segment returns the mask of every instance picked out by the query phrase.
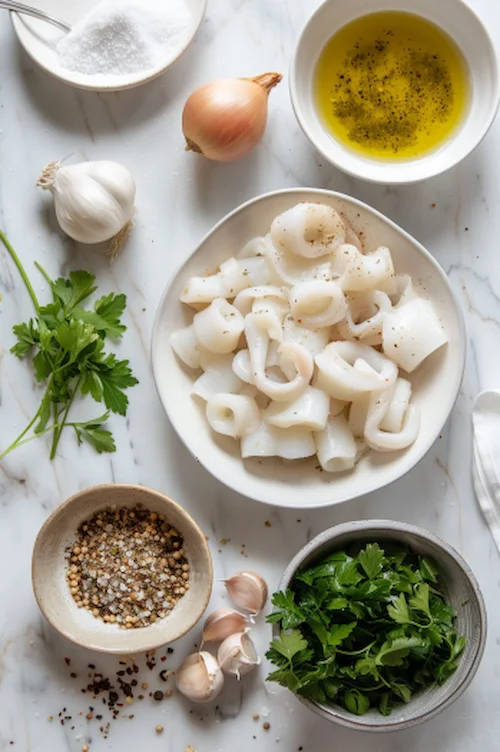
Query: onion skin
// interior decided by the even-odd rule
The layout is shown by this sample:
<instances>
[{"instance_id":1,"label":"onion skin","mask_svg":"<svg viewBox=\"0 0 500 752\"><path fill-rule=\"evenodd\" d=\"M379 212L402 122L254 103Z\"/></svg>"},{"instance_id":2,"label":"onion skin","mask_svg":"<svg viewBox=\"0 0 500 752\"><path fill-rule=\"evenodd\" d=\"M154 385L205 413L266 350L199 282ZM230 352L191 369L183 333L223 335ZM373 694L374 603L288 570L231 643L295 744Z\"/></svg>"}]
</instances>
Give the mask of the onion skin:
<instances>
[{"instance_id":1,"label":"onion skin","mask_svg":"<svg viewBox=\"0 0 500 752\"><path fill-rule=\"evenodd\" d=\"M269 91L283 79L280 73L267 73L252 79L223 79L212 82L201 87L191 94L185 105L182 120L183 133L186 139L186 149L193 151L215 161L230 162L235 161L245 156L260 142L266 128Z\"/></svg>"}]
</instances>

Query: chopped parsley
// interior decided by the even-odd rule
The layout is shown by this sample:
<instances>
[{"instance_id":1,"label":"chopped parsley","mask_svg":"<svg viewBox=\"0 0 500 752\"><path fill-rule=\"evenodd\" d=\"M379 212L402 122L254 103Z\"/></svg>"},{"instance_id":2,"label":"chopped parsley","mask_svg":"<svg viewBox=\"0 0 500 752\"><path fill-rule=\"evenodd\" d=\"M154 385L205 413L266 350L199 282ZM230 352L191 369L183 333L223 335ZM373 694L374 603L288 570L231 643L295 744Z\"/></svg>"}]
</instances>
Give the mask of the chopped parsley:
<instances>
[{"instance_id":1,"label":"chopped parsley","mask_svg":"<svg viewBox=\"0 0 500 752\"><path fill-rule=\"evenodd\" d=\"M360 550L334 552L313 566L298 571L287 591L274 593L272 600L275 610L266 620L281 627L280 636L271 642L267 657L277 668L267 678L304 697L322 704L337 704L357 715L361 715L376 707L382 715L389 715L397 704L409 702L417 691L434 684L442 685L455 672L466 643L465 637L457 635L454 626L456 611L446 600L441 589L438 569L430 558L415 554L401 545L370 543Z\"/></svg>"}]
</instances>

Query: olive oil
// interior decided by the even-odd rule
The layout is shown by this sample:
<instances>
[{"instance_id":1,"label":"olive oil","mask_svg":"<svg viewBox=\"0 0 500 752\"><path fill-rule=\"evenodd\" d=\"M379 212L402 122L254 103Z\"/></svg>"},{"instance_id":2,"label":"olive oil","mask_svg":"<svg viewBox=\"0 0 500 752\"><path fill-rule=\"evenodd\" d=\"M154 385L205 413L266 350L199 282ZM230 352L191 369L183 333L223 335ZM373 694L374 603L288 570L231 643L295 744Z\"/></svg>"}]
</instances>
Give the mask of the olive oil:
<instances>
[{"instance_id":1,"label":"olive oil","mask_svg":"<svg viewBox=\"0 0 500 752\"><path fill-rule=\"evenodd\" d=\"M327 129L343 145L370 158L392 160L406 160L421 157L443 145L463 121L470 99L469 75L466 63L459 49L452 39L435 25L419 16L407 12L387 11L362 16L343 27L329 40L321 54L315 71L314 94L317 108Z\"/></svg>"}]
</instances>

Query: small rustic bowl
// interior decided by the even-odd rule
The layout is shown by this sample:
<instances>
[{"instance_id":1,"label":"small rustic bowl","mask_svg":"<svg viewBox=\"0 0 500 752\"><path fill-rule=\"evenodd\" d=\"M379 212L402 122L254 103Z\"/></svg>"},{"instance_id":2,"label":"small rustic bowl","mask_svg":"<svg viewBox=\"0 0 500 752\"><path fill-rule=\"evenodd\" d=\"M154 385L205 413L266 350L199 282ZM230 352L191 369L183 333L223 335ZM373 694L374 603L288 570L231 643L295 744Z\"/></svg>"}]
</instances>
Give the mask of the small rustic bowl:
<instances>
[{"instance_id":1,"label":"small rustic bowl","mask_svg":"<svg viewBox=\"0 0 500 752\"><path fill-rule=\"evenodd\" d=\"M172 499L156 491L138 485L118 484L106 484L85 489L71 497L55 510L41 528L35 542L32 559L32 578L35 597L42 612L52 627L74 643L96 651L123 655L153 650L179 638L195 626L205 611L211 594L213 577L211 556L204 534L188 513ZM130 508L140 504L145 508L163 515L183 535L184 547L190 567L190 588L168 616L148 627L126 630L114 624L107 624L92 616L86 609L77 607L69 591L66 579L66 550L73 543L78 526L96 512L113 505Z\"/></svg>"},{"instance_id":2,"label":"small rustic bowl","mask_svg":"<svg viewBox=\"0 0 500 752\"><path fill-rule=\"evenodd\" d=\"M464 159L480 142L489 130L497 111L499 102L499 78L496 52L487 30L473 9L460 0L371 0L353 0L347 3L340 0L325 0L307 22L298 39L290 70L290 93L295 114L306 136L326 159L344 172L368 181L389 184L406 184L421 181L444 172ZM315 105L313 93L313 78L318 59L325 45L338 30L356 18L372 13L391 10L404 11L421 16L439 27L453 39L461 51L469 69L471 95L468 109L462 123L441 147L419 158L396 161L369 159L345 147L332 136L324 125Z\"/></svg>"},{"instance_id":3,"label":"small rustic bowl","mask_svg":"<svg viewBox=\"0 0 500 752\"><path fill-rule=\"evenodd\" d=\"M458 633L466 636L467 642L457 670L453 676L443 685L430 687L415 695L408 704L402 704L393 710L391 716L383 716L375 709L362 716L357 716L336 705L322 705L297 696L304 705L322 717L351 729L374 732L399 731L428 720L451 705L466 689L475 675L484 651L487 629L487 617L483 597L476 578L463 558L455 549L432 533L419 527L400 522L380 520L367 520L340 524L321 533L300 550L287 567L279 584L279 589L284 590L289 586L297 570L310 565L334 551L352 544L391 541L407 545L416 553L431 557L436 563L442 575L442 587L447 599L457 611L456 628ZM274 634L278 637L279 629L274 627Z\"/></svg>"}]
</instances>

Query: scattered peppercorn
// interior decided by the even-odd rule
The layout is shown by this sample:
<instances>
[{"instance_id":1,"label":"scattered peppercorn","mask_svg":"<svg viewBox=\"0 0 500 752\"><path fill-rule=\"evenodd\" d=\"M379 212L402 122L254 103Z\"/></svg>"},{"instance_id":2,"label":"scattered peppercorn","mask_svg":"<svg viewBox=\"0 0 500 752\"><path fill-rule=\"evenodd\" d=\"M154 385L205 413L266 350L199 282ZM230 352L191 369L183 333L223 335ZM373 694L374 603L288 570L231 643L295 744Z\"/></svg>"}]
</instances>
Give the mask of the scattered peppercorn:
<instances>
[{"instance_id":1,"label":"scattered peppercorn","mask_svg":"<svg viewBox=\"0 0 500 752\"><path fill-rule=\"evenodd\" d=\"M154 700L159 702L159 701L163 700L164 694L162 691L158 690L154 692L153 697Z\"/></svg>"},{"instance_id":2,"label":"scattered peppercorn","mask_svg":"<svg viewBox=\"0 0 500 752\"><path fill-rule=\"evenodd\" d=\"M159 734L163 733L164 730L163 726L159 725L157 725L155 729L156 733Z\"/></svg>"},{"instance_id":3,"label":"scattered peppercorn","mask_svg":"<svg viewBox=\"0 0 500 752\"><path fill-rule=\"evenodd\" d=\"M267 731L268 730L272 727L271 726L269 722L264 722L263 725L263 729Z\"/></svg>"}]
</instances>

